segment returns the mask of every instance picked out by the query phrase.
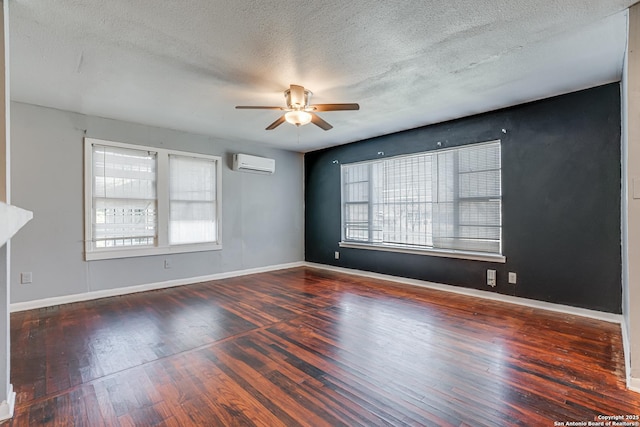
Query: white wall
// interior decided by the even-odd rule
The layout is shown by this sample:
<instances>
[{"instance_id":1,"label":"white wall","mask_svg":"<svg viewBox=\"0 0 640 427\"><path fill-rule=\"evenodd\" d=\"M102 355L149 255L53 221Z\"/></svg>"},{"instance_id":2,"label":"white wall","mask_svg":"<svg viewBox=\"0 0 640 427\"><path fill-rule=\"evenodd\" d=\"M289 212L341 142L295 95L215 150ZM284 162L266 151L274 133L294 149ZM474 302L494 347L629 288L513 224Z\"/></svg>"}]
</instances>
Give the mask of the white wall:
<instances>
[{"instance_id":1,"label":"white wall","mask_svg":"<svg viewBox=\"0 0 640 427\"><path fill-rule=\"evenodd\" d=\"M629 9L629 37L622 85L623 113L622 133L623 155L623 183L622 206L623 218L623 309L628 346L630 386L640 392L640 310L636 309L640 306L640 194L634 199L634 187L640 187L640 3ZM640 193L640 188L636 188L636 192Z\"/></svg>"},{"instance_id":2,"label":"white wall","mask_svg":"<svg viewBox=\"0 0 640 427\"><path fill-rule=\"evenodd\" d=\"M112 120L20 103L12 103L11 132L13 142L11 179L13 203L34 212L34 218L12 241L11 272L11 303L139 285L294 262L303 261L303 156L299 153L269 148L261 145L218 140L210 137ZM86 130L86 136L128 143L162 147L222 156L224 165L222 173L222 250L215 251L85 262L83 257L83 138ZM238 152L274 158L276 162L276 173L271 176L231 171L231 155ZM33 283L28 285L19 284L19 272L33 272ZM171 269L163 269L163 259L171 259Z\"/></svg>"},{"instance_id":3,"label":"white wall","mask_svg":"<svg viewBox=\"0 0 640 427\"><path fill-rule=\"evenodd\" d=\"M622 307L624 322L625 326L629 321L629 296L628 245L628 218L627 214L628 208L628 203L627 199L629 182L627 178L628 174L627 160L628 156L628 98L627 94L628 82L628 55L625 53L621 85L621 117L622 121L621 132L622 143L621 150L622 157L621 166L622 179L621 206L622 264L623 264L622 273ZM623 327L624 340L628 342L628 330Z\"/></svg>"},{"instance_id":4,"label":"white wall","mask_svg":"<svg viewBox=\"0 0 640 427\"><path fill-rule=\"evenodd\" d=\"M10 93L9 56L8 1L4 0L0 2L0 201L11 203L10 178L11 141L9 132L10 126L10 110L9 105ZM0 396L0 421L12 417L15 397L10 380L10 318L9 314L11 241L0 247Z\"/></svg>"}]
</instances>

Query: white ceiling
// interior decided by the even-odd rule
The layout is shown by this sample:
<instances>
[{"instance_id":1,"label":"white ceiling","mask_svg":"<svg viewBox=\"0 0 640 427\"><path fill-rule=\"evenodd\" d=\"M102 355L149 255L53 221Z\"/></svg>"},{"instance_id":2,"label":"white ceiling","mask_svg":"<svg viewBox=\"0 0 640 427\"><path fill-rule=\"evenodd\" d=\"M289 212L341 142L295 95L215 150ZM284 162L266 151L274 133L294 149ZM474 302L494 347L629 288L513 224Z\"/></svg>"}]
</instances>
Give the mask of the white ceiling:
<instances>
[{"instance_id":1,"label":"white ceiling","mask_svg":"<svg viewBox=\"0 0 640 427\"><path fill-rule=\"evenodd\" d=\"M626 41L626 8L638 0L422 0L405 1L353 0L294 1L202 0L168 1L150 0L10 0L11 96L13 100L88 114L192 132L235 141L252 141L296 151L310 151L472 114L620 80ZM283 91L292 83L302 85L314 92L312 103L359 102L361 111L327 112L319 114L335 128L326 132L311 124L298 129L286 123L271 132L263 129L281 114L271 110L235 110L234 105L284 105Z\"/></svg>"}]
</instances>

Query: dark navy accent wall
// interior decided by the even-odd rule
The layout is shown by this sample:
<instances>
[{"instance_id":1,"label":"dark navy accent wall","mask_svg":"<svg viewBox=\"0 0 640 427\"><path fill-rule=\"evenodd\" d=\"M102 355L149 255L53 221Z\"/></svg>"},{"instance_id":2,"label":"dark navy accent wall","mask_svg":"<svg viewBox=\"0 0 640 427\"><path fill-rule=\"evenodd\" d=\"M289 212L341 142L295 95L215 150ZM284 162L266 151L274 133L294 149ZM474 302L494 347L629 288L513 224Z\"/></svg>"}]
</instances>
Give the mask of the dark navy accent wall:
<instances>
[{"instance_id":1,"label":"dark navy accent wall","mask_svg":"<svg viewBox=\"0 0 640 427\"><path fill-rule=\"evenodd\" d=\"M502 293L532 299L621 314L621 153L620 149L621 123L620 86L615 83L570 94L457 120L406 131L305 154L305 256L307 261ZM496 139L502 140L503 223L503 253L506 257L506 264L338 247L341 236L340 164L456 146ZM497 270L497 287L486 286L486 272L489 268ZM510 271L517 273L518 284L508 284L507 275ZM334 260L334 251L340 251L340 260Z\"/></svg>"}]
</instances>

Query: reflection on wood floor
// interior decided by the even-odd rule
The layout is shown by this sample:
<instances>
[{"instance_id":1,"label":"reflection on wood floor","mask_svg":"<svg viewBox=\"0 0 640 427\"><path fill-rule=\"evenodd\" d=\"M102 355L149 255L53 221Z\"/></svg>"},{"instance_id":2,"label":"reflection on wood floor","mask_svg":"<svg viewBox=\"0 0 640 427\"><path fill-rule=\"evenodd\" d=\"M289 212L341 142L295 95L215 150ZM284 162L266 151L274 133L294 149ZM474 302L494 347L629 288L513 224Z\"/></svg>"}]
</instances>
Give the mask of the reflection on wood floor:
<instances>
[{"instance_id":1,"label":"reflection on wood floor","mask_svg":"<svg viewBox=\"0 0 640 427\"><path fill-rule=\"evenodd\" d=\"M433 425L442 426L553 425L557 421L593 421L600 415L640 414L640 394L626 391L620 328L617 324L310 268L304 267L11 314L11 381L17 393L15 417L6 425L107 426L222 426L241 425L284 426Z\"/></svg>"}]
</instances>

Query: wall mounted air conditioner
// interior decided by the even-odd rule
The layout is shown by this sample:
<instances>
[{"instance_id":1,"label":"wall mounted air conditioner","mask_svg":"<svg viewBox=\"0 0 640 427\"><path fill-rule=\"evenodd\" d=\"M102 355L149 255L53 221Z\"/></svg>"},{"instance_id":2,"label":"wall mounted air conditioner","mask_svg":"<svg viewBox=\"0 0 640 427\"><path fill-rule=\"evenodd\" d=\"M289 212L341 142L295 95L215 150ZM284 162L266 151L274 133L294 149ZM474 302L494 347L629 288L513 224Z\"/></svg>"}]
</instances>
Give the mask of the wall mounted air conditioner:
<instances>
[{"instance_id":1,"label":"wall mounted air conditioner","mask_svg":"<svg viewBox=\"0 0 640 427\"><path fill-rule=\"evenodd\" d=\"M275 172L275 160L273 159L237 153L233 155L233 170L237 171L258 172L271 174Z\"/></svg>"}]
</instances>

